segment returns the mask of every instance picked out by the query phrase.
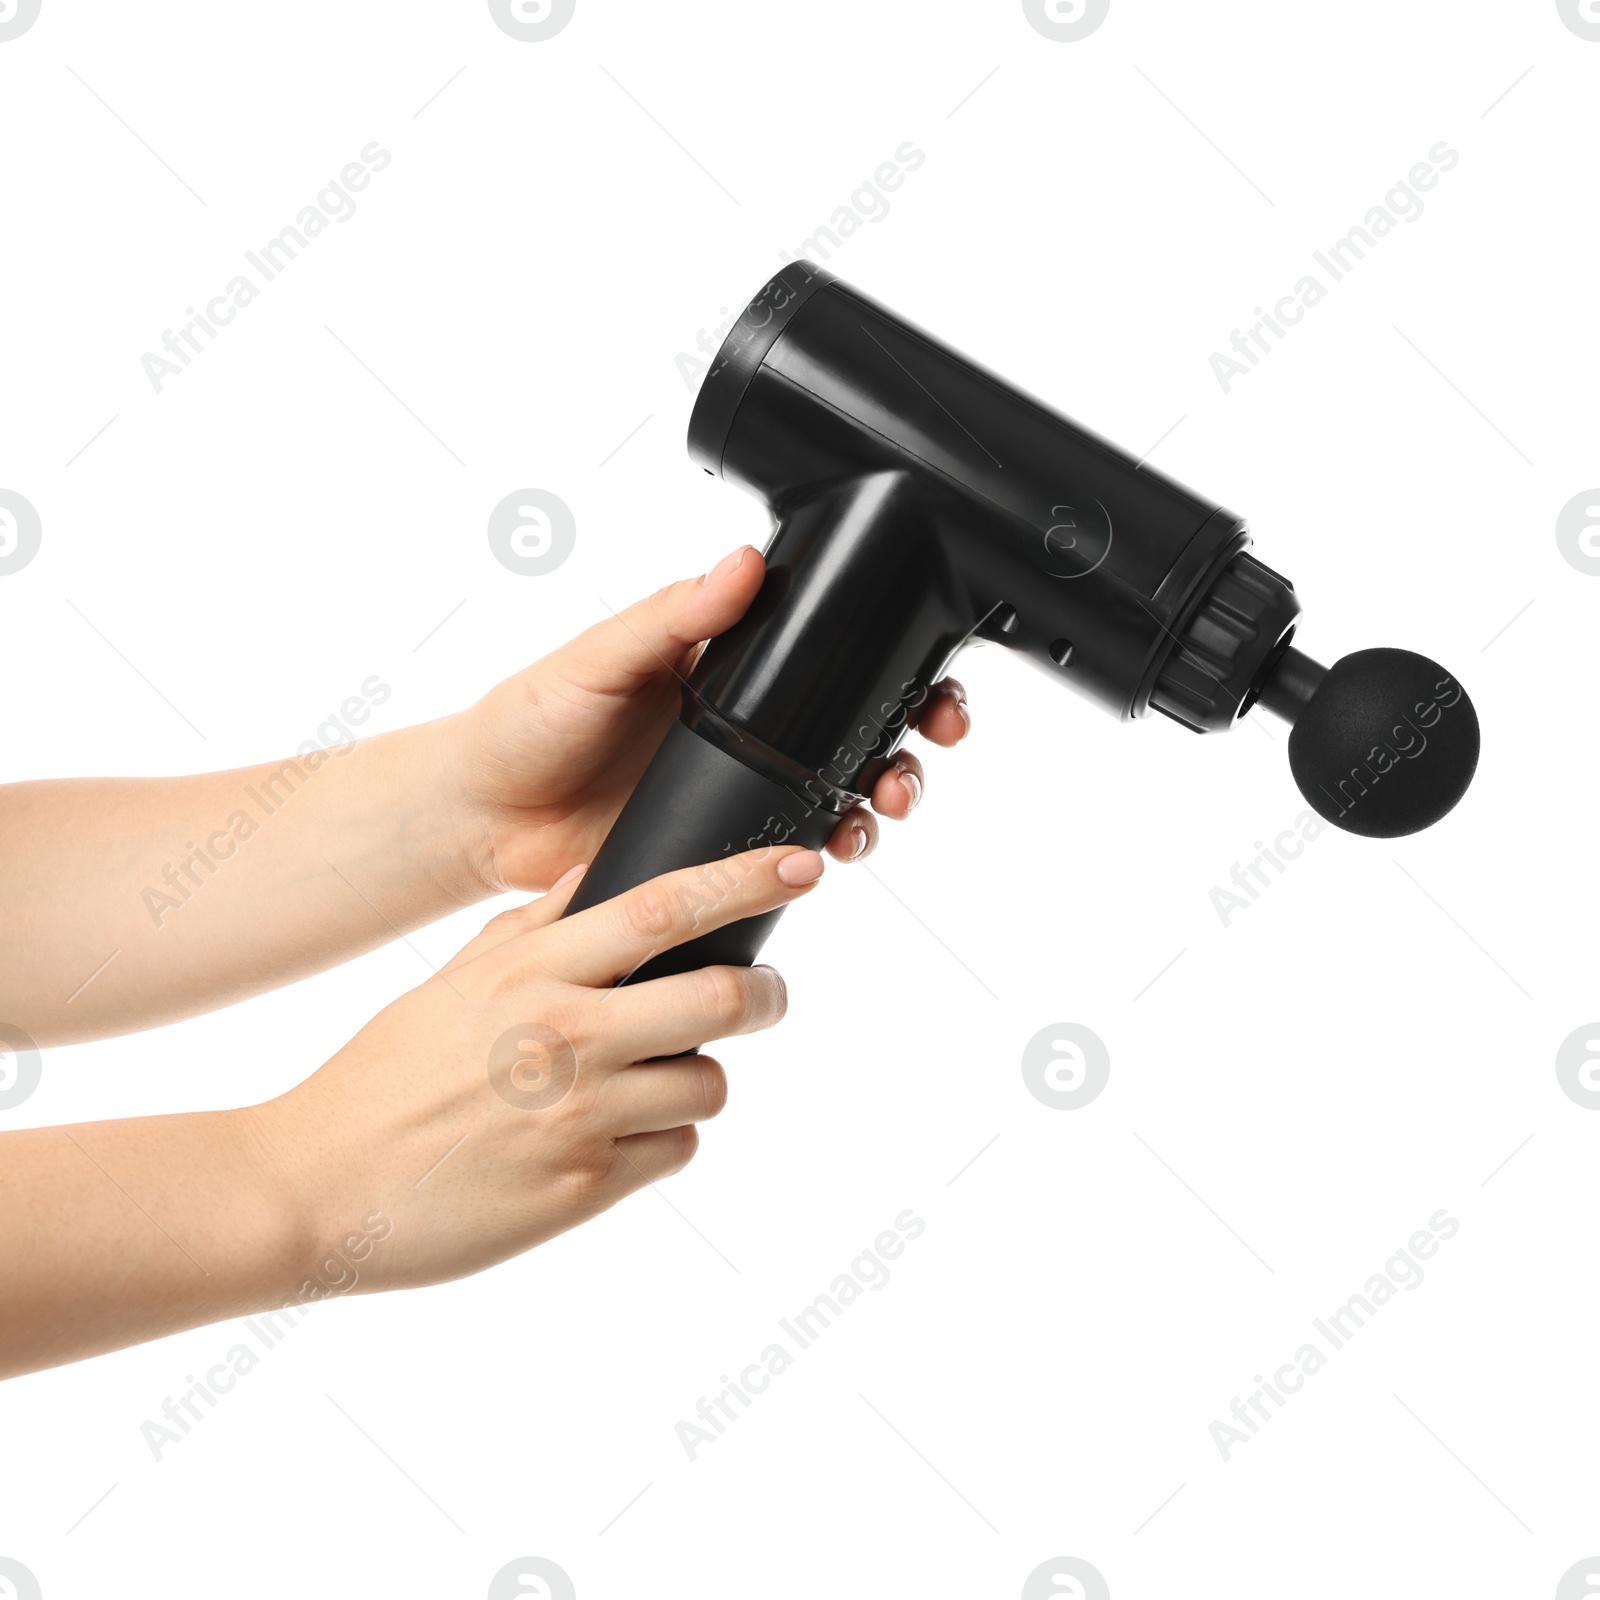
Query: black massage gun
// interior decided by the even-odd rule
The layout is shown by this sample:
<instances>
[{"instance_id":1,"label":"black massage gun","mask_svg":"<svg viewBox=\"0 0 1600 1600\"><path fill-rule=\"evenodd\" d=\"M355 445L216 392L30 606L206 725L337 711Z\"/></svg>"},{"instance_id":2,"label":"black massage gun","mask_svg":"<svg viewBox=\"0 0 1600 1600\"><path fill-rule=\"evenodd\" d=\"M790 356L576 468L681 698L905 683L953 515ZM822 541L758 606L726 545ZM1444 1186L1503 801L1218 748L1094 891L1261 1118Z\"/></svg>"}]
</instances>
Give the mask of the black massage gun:
<instances>
[{"instance_id":1,"label":"black massage gun","mask_svg":"<svg viewBox=\"0 0 1600 1600\"><path fill-rule=\"evenodd\" d=\"M687 683L682 710L581 883L569 910L584 909L662 873L780 842L820 847L897 749L916 705L962 645L977 637L1011 647L1062 683L1128 720L1155 709L1199 733L1229 729L1258 703L1291 723L1291 772L1310 806L1341 829L1378 838L1410 833L1438 821L1464 794L1480 749L1476 712L1461 686L1438 664L1404 649L1363 649L1325 668L1291 645L1300 606L1290 583L1254 557L1245 523L1023 393L824 270L794 261L762 287L724 341L695 402L687 448L697 464L761 498L776 518L763 586L742 621L707 647ZM717 963L751 964L779 912L731 925L660 954L629 976L635 981Z\"/></svg>"}]
</instances>

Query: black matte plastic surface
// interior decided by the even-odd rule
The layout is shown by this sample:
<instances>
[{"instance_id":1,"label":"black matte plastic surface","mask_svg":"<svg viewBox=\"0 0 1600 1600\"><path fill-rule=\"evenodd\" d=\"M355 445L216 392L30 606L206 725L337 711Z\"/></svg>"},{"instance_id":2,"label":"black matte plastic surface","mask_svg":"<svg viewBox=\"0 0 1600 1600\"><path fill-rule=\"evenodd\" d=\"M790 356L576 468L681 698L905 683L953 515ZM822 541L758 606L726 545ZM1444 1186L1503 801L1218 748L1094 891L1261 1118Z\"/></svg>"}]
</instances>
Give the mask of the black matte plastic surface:
<instances>
[{"instance_id":1,"label":"black matte plastic surface","mask_svg":"<svg viewBox=\"0 0 1600 1600\"><path fill-rule=\"evenodd\" d=\"M1472 702L1451 675L1435 661L1406 650L1376 647L1344 656L1327 671L1295 720L1289 741L1290 768L1305 798L1320 815L1347 831L1371 837L1397 837L1430 826L1457 805L1472 779L1479 756L1479 724Z\"/></svg>"},{"instance_id":2,"label":"black matte plastic surface","mask_svg":"<svg viewBox=\"0 0 1600 1600\"><path fill-rule=\"evenodd\" d=\"M611 898L651 878L768 845L797 844L818 848L826 842L839 818L832 813L807 806L800 798L714 747L680 723L674 724L617 820L570 903L567 916ZM624 981L636 982L717 964L751 965L781 913L777 911L728 925L655 955ZM710 908L729 886L728 875L710 871L694 889L696 906Z\"/></svg>"}]
</instances>

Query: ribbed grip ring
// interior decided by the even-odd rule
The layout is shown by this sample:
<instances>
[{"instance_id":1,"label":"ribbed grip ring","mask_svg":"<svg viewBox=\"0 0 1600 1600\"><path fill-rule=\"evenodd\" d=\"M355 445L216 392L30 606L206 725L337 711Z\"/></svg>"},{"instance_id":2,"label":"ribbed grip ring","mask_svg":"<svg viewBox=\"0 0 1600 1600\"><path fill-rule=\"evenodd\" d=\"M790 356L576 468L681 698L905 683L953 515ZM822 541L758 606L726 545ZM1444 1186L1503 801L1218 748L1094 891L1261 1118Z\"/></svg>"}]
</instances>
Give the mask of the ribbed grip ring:
<instances>
[{"instance_id":1,"label":"ribbed grip ring","mask_svg":"<svg viewBox=\"0 0 1600 1600\"><path fill-rule=\"evenodd\" d=\"M1290 632L1301 608L1288 581L1250 555L1241 552L1221 572L1192 614L1157 677L1149 702L1156 709L1198 732L1225 730L1253 704L1266 670Z\"/></svg>"}]
</instances>

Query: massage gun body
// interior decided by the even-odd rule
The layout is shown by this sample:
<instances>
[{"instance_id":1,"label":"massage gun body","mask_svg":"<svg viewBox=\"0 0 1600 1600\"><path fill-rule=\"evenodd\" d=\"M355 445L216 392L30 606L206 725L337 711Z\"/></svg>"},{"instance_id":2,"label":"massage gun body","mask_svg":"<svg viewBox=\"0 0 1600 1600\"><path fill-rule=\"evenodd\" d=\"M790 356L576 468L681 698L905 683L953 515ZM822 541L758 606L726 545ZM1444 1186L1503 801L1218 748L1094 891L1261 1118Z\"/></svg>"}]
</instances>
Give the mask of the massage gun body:
<instances>
[{"instance_id":1,"label":"massage gun body","mask_svg":"<svg viewBox=\"0 0 1600 1600\"><path fill-rule=\"evenodd\" d=\"M1249 543L1241 520L1121 452L819 270L797 263L770 284L729 337L691 422L690 451L702 465L764 500L776 519L765 585L745 620L707 649L685 720L715 740L717 719L844 793L870 787L871 765L892 750L910 698L938 679L954 653L974 635L1013 647L1045 672L1125 718L1145 712L1162 659L1208 580Z\"/></svg>"},{"instance_id":2,"label":"massage gun body","mask_svg":"<svg viewBox=\"0 0 1600 1600\"><path fill-rule=\"evenodd\" d=\"M1228 729L1258 700L1296 724L1290 761L1309 802L1333 818L1349 757L1365 762L1367 742L1444 670L1410 652L1363 651L1326 670L1289 646L1300 607L1290 584L1250 555L1243 521L1125 454L821 270L799 261L776 274L744 311L705 378L688 428L691 458L764 501L776 521L763 586L742 621L706 648L684 694L683 709L570 903L575 912L667 871L711 862L765 844L822 845L901 741L914 707L965 642L979 636L1019 651L1043 671L1126 720L1156 709L1199 732ZM1392 834L1428 824L1456 803L1477 761L1477 718L1465 707L1426 780L1394 778L1354 817L1335 817L1351 831ZM751 963L778 913L723 928L647 961L635 980L720 962Z\"/></svg>"}]
</instances>

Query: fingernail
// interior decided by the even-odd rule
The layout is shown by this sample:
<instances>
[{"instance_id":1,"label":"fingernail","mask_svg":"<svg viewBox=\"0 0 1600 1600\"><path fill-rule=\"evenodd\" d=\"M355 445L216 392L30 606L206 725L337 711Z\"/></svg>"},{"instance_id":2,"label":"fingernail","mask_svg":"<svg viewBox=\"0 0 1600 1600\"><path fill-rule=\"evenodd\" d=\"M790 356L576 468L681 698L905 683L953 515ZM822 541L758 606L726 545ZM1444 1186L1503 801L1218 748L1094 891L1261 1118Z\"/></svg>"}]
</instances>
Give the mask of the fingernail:
<instances>
[{"instance_id":1,"label":"fingernail","mask_svg":"<svg viewBox=\"0 0 1600 1600\"><path fill-rule=\"evenodd\" d=\"M708 586L719 582L734 572L741 566L750 547L745 545L727 555L712 567L702 580L703 584Z\"/></svg>"},{"instance_id":2,"label":"fingernail","mask_svg":"<svg viewBox=\"0 0 1600 1600\"><path fill-rule=\"evenodd\" d=\"M922 783L915 773L904 767L897 766L896 771L899 778L909 795L908 810L914 809L919 802L922 795Z\"/></svg>"},{"instance_id":3,"label":"fingernail","mask_svg":"<svg viewBox=\"0 0 1600 1600\"><path fill-rule=\"evenodd\" d=\"M848 859L852 861L859 859L866 851L869 844L867 830L860 823L852 825L850 829L851 849Z\"/></svg>"},{"instance_id":4,"label":"fingernail","mask_svg":"<svg viewBox=\"0 0 1600 1600\"><path fill-rule=\"evenodd\" d=\"M824 868L823 857L815 851L805 850L785 857L778 863L777 874L781 882L790 887L799 887L813 883L822 875Z\"/></svg>"},{"instance_id":5,"label":"fingernail","mask_svg":"<svg viewBox=\"0 0 1600 1600\"><path fill-rule=\"evenodd\" d=\"M553 894L562 889L582 875L587 869L587 863L581 863L569 869L552 884L548 893Z\"/></svg>"},{"instance_id":6,"label":"fingernail","mask_svg":"<svg viewBox=\"0 0 1600 1600\"><path fill-rule=\"evenodd\" d=\"M956 710L961 720L963 729L963 737L969 735L972 729L972 719L964 697L956 702Z\"/></svg>"}]
</instances>

